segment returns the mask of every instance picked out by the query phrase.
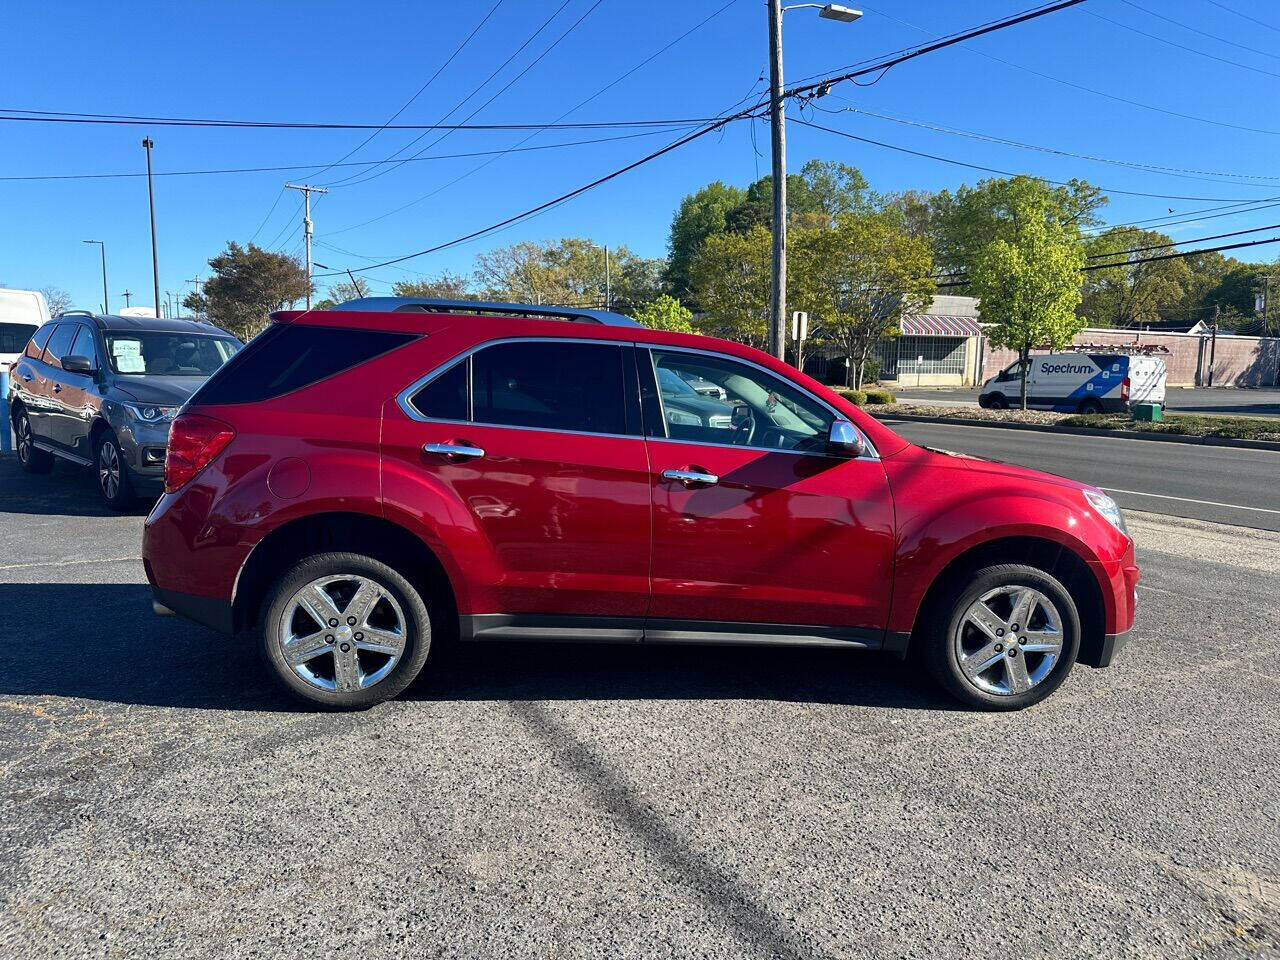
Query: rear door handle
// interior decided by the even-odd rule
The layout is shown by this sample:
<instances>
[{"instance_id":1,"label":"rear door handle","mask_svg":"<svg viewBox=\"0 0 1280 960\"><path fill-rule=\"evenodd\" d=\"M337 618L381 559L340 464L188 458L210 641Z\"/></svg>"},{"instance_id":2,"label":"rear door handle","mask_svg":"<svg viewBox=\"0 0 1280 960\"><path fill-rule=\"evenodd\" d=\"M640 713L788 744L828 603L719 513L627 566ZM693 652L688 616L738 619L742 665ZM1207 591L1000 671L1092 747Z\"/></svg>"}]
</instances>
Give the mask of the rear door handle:
<instances>
[{"instance_id":1,"label":"rear door handle","mask_svg":"<svg viewBox=\"0 0 1280 960\"><path fill-rule=\"evenodd\" d=\"M679 481L687 486L709 486L718 484L720 478L716 475L693 470L669 469L662 472L663 479Z\"/></svg>"},{"instance_id":2,"label":"rear door handle","mask_svg":"<svg viewBox=\"0 0 1280 960\"><path fill-rule=\"evenodd\" d=\"M60 393L62 389L62 385L59 383L55 383L53 386L53 393Z\"/></svg>"},{"instance_id":3,"label":"rear door handle","mask_svg":"<svg viewBox=\"0 0 1280 960\"><path fill-rule=\"evenodd\" d=\"M465 444L449 442L451 443L429 443L422 446L425 453L441 455L454 459L472 459L484 457L485 453L483 449Z\"/></svg>"},{"instance_id":4,"label":"rear door handle","mask_svg":"<svg viewBox=\"0 0 1280 960\"><path fill-rule=\"evenodd\" d=\"M35 378L31 374L24 372L20 374L20 375L25 382L30 382Z\"/></svg>"}]
</instances>

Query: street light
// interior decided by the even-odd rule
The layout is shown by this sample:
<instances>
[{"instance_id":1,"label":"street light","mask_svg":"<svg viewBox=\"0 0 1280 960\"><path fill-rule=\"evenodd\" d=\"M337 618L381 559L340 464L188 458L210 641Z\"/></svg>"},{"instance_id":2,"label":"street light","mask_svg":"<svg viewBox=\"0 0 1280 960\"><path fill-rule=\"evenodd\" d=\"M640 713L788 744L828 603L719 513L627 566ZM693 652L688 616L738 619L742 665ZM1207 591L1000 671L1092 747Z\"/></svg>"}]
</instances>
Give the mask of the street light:
<instances>
[{"instance_id":1,"label":"street light","mask_svg":"<svg viewBox=\"0 0 1280 960\"><path fill-rule=\"evenodd\" d=\"M862 11L836 4L802 3L784 7L780 0L769 0L770 82L773 213L772 281L769 322L770 352L780 359L785 359L786 275L786 202L785 120L783 90L782 17L784 11L805 8L818 8L820 18L846 23L854 22L862 16Z\"/></svg>"},{"instance_id":2,"label":"street light","mask_svg":"<svg viewBox=\"0 0 1280 960\"><path fill-rule=\"evenodd\" d=\"M109 313L109 306L106 263L105 256L105 242L97 240L82 240L87 244L95 244L100 246L102 271L103 297L103 313Z\"/></svg>"}]
</instances>

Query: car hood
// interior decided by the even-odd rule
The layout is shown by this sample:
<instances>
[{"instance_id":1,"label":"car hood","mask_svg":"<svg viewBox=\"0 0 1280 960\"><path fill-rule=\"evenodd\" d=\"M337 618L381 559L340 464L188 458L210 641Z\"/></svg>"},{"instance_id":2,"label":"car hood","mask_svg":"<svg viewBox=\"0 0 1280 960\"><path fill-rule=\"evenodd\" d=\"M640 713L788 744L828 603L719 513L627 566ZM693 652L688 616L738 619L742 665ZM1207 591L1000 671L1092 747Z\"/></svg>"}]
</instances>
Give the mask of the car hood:
<instances>
[{"instance_id":1,"label":"car hood","mask_svg":"<svg viewBox=\"0 0 1280 960\"><path fill-rule=\"evenodd\" d=\"M163 377L151 376L132 379L116 379L111 392L120 399L146 403L169 405L180 405L186 402L190 397L207 379L203 377Z\"/></svg>"},{"instance_id":2,"label":"car hood","mask_svg":"<svg viewBox=\"0 0 1280 960\"><path fill-rule=\"evenodd\" d=\"M1097 487L1068 478L1000 461L992 460L972 455L926 447L920 448L939 458L949 458L953 463L958 462L969 470L1021 480L1044 482L1073 489L1096 491Z\"/></svg>"}]
</instances>

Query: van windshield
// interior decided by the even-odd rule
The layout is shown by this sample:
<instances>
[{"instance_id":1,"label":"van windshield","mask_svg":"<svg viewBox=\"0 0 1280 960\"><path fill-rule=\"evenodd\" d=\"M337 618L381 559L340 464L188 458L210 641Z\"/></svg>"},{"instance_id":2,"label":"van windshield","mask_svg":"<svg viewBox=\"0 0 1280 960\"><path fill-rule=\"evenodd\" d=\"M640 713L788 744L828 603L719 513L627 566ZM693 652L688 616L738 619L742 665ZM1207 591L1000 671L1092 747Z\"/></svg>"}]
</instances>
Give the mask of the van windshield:
<instances>
[{"instance_id":1,"label":"van windshield","mask_svg":"<svg viewBox=\"0 0 1280 960\"><path fill-rule=\"evenodd\" d=\"M132 375L209 377L242 347L241 343L233 338L181 333L135 331L127 333L105 333L109 367L117 374Z\"/></svg>"}]
</instances>

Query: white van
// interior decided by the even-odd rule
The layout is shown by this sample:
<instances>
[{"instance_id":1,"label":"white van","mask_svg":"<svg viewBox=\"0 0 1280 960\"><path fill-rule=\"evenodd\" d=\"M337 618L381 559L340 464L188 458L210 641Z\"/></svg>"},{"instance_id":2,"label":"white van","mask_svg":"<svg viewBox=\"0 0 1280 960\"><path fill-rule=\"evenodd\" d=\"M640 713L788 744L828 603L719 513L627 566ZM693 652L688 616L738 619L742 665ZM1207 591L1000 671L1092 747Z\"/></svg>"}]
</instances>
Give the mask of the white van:
<instances>
[{"instance_id":1,"label":"white van","mask_svg":"<svg viewBox=\"0 0 1280 960\"><path fill-rule=\"evenodd\" d=\"M23 353L31 336L37 328L50 320L48 309L42 292L0 288L0 370L7 371L10 363Z\"/></svg>"},{"instance_id":2,"label":"white van","mask_svg":"<svg viewBox=\"0 0 1280 960\"><path fill-rule=\"evenodd\" d=\"M1029 407L1075 413L1127 412L1132 404L1145 403L1163 407L1165 403L1167 370L1163 359L1145 355L1072 352L1031 356L1026 362L1030 368L1027 391ZM999 409L1019 405L1024 361L1018 360L986 382L979 395L979 406Z\"/></svg>"}]
</instances>

